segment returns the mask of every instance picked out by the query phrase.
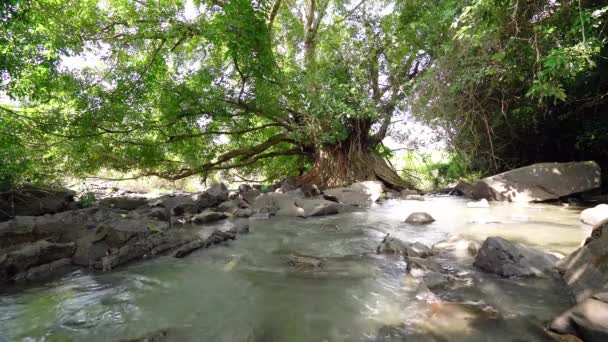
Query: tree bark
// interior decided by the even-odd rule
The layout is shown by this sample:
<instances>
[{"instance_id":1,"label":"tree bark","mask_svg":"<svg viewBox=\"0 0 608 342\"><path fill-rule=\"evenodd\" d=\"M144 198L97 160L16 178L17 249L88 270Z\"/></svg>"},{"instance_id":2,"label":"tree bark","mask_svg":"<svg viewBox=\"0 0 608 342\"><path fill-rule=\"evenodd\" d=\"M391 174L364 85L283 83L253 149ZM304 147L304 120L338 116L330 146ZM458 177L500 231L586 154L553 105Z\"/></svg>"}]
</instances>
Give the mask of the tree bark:
<instances>
[{"instance_id":1,"label":"tree bark","mask_svg":"<svg viewBox=\"0 0 608 342\"><path fill-rule=\"evenodd\" d=\"M381 156L365 141L351 138L346 142L334 145L325 145L317 148L315 152L313 166L310 172L300 178L301 184L314 184L321 188L327 188L345 186L357 181L376 180L383 182L386 186L396 189L413 188L413 185L401 178L382 156Z\"/></svg>"}]
</instances>

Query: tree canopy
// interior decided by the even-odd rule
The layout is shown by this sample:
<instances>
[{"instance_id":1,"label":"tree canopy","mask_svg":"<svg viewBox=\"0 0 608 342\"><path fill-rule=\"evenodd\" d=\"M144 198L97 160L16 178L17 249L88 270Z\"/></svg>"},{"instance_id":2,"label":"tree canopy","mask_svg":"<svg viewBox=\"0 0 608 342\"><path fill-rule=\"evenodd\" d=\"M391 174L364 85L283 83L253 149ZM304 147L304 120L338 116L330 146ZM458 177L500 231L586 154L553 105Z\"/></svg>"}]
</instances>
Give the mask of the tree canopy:
<instances>
[{"instance_id":1,"label":"tree canopy","mask_svg":"<svg viewBox=\"0 0 608 342\"><path fill-rule=\"evenodd\" d=\"M548 126L577 120L586 108L606 108L606 25L608 8L600 1L434 0L264 0L260 1L232 0L191 1L173 0L9 0L0 5L0 91L12 100L0 103L0 156L5 162L0 168L0 183L7 184L65 173L89 174L103 167L172 179L236 169L241 175L257 175L274 181L288 175L301 176L300 181L332 186L364 179L378 179L397 187L412 185L399 177L387 162L382 140L390 133L394 118L410 112L433 127L476 167L492 171L539 158L539 153L519 153L532 137L553 137ZM571 131L581 149L606 139L605 127L592 126ZM535 139L542 150L552 138Z\"/></svg>"}]
</instances>

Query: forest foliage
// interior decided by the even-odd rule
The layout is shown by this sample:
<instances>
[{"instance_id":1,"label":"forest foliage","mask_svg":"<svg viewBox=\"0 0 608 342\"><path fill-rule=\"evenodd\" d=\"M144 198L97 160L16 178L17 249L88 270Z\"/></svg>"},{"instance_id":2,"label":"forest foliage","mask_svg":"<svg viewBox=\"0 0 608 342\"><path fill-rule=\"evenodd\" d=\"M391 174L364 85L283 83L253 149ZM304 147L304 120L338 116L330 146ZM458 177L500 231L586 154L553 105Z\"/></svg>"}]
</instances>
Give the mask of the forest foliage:
<instances>
[{"instance_id":1,"label":"forest foliage","mask_svg":"<svg viewBox=\"0 0 608 342\"><path fill-rule=\"evenodd\" d=\"M272 1L90 0L9 0L0 5L0 96L0 187L8 187L25 182L47 182L67 174L86 175L104 168L174 179L195 175L207 176L228 171L272 181L291 175L302 175L317 167L328 167L318 159L337 150L346 150L346 160L354 160L353 147L383 158L382 139L394 129L394 118L410 113L433 129L459 157L455 168L490 173L532 162L595 159L608 167L608 125L607 110L608 7L603 1L435 0L276 0ZM75 68L71 58L96 55L96 67ZM369 176L387 176L386 171L373 169ZM194 15L187 15L186 7L195 7ZM347 162L346 169L357 168Z\"/></svg>"}]
</instances>

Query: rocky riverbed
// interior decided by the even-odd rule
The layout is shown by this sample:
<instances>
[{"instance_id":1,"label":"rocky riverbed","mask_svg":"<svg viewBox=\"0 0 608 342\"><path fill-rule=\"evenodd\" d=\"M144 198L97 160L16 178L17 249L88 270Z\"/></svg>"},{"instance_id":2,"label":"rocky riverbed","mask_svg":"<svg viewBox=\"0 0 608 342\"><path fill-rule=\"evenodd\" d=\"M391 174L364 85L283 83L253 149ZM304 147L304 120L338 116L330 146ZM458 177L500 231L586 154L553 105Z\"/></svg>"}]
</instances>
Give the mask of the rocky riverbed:
<instances>
[{"instance_id":1,"label":"rocky riverbed","mask_svg":"<svg viewBox=\"0 0 608 342\"><path fill-rule=\"evenodd\" d=\"M173 194L155 197L112 190L95 203L77 202L71 192L27 189L4 196L4 222L0 222L0 283L6 295L0 298L0 326L9 340L31 338L119 340L136 336L136 340L215 340L238 341L300 340L307 341L429 341L510 340L515 334L525 340L556 339L602 341L608 337L608 288L606 212L602 205L586 210L568 205L495 202L496 197L475 198L461 182L452 190L479 200L423 196L412 191L393 192L377 182L369 181L321 192L317 187L295 188L284 185L272 192L245 185L232 193L221 183L195 194ZM491 189L496 180L515 182L509 173L482 182ZM553 172L544 166L512 173ZM15 208L15 196L30 199L22 208ZM547 186L541 185L517 193L534 194ZM592 166L584 164L562 167L563 172ZM549 193L561 193L555 186ZM37 302L46 296L53 300ZM28 318L27 313L42 315Z\"/></svg>"}]
</instances>

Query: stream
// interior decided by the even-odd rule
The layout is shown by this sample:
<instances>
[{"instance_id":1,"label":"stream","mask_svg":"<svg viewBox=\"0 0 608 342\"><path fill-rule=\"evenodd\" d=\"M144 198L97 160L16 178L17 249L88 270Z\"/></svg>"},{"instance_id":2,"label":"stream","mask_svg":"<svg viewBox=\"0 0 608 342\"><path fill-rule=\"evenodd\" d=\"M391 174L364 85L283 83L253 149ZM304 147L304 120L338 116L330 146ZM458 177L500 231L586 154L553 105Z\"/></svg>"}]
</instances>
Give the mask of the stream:
<instances>
[{"instance_id":1,"label":"stream","mask_svg":"<svg viewBox=\"0 0 608 342\"><path fill-rule=\"evenodd\" d=\"M436 197L421 201L392 200L372 208L319 218L273 218L269 220L251 220L251 234L241 236L229 245L198 251L184 259L176 259L169 255L123 267L108 273L76 271L40 285L29 286L23 291L0 295L0 341L115 341L132 339L167 328L166 341L266 342L277 341L403 341L407 339L381 339L377 333L398 325L409 332L407 341L543 341L542 324L570 306L570 299L565 289L554 279L505 279L475 271L470 265L473 259L449 260L445 262L468 264L467 271L474 273L478 280L475 285L461 291L459 301L491 304L500 314L497 319L478 319L462 314L441 310L417 298L415 286L406 281L406 263L400 258L375 254L375 248L387 233L410 242L419 241L428 245L456 235L481 241L488 236L500 236L552 252L566 254L576 249L589 233L591 228L579 222L579 209L551 205L495 203L488 209L467 208L465 200L452 197ZM298 270L287 264L286 256L293 252L326 258L326 266L316 270ZM437 221L427 226L410 226L402 222L412 211L427 211Z\"/></svg>"}]
</instances>

